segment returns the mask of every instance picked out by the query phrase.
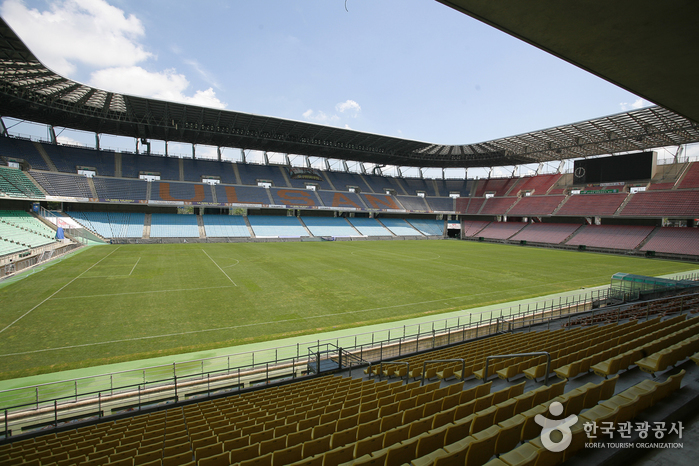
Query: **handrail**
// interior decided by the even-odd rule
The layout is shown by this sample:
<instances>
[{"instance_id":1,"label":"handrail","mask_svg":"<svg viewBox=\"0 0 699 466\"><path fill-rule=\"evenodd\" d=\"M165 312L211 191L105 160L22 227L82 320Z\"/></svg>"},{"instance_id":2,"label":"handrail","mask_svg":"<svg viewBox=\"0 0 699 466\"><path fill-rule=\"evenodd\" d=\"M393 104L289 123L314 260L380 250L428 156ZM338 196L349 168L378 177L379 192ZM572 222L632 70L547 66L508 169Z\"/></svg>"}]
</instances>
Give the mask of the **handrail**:
<instances>
[{"instance_id":1,"label":"handrail","mask_svg":"<svg viewBox=\"0 0 699 466\"><path fill-rule=\"evenodd\" d=\"M387 364L405 364L407 369L406 376L405 375L406 382L406 384L409 379L410 363L406 361L397 361L393 362L387 362ZM383 366L384 362L382 360L379 365L379 380L381 380L381 378L383 371Z\"/></svg>"},{"instance_id":2,"label":"handrail","mask_svg":"<svg viewBox=\"0 0 699 466\"><path fill-rule=\"evenodd\" d=\"M489 359L501 359L517 357L538 356L547 355L547 361L546 372L545 376L544 385L548 385L548 381L550 370L551 361L551 357L549 352L541 351L543 352L534 352L513 354L501 355L495 355L487 356L484 371L483 382L486 383L488 376Z\"/></svg>"},{"instance_id":3,"label":"handrail","mask_svg":"<svg viewBox=\"0 0 699 466\"><path fill-rule=\"evenodd\" d=\"M454 359L432 360L428 360L424 361L423 365L421 382L420 386L424 385L425 378L426 366L428 363L443 362L461 362L462 364L462 379L463 381L463 376L465 369L465 359L461 358L457 358L459 359Z\"/></svg>"}]
</instances>

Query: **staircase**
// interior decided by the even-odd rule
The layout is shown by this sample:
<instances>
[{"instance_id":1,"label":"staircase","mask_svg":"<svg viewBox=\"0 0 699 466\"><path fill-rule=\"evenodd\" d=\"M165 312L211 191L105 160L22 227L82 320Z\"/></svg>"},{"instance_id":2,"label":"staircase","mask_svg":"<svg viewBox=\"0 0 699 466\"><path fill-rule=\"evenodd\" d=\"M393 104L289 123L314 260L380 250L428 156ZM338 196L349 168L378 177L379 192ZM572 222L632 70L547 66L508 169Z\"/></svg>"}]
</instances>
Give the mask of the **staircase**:
<instances>
[{"instance_id":1,"label":"staircase","mask_svg":"<svg viewBox=\"0 0 699 466\"><path fill-rule=\"evenodd\" d=\"M196 215L199 233L199 237L202 238L206 238L206 232L203 220L203 217L200 215Z\"/></svg>"},{"instance_id":2,"label":"staircase","mask_svg":"<svg viewBox=\"0 0 699 466\"><path fill-rule=\"evenodd\" d=\"M151 225L151 221L152 219L151 214L145 214L144 227L143 235L143 239L149 239L150 237Z\"/></svg>"},{"instance_id":3,"label":"staircase","mask_svg":"<svg viewBox=\"0 0 699 466\"><path fill-rule=\"evenodd\" d=\"M51 160L49 156L42 145L38 142L34 142L33 144L44 160L52 172L58 172L57 168Z\"/></svg>"}]
</instances>

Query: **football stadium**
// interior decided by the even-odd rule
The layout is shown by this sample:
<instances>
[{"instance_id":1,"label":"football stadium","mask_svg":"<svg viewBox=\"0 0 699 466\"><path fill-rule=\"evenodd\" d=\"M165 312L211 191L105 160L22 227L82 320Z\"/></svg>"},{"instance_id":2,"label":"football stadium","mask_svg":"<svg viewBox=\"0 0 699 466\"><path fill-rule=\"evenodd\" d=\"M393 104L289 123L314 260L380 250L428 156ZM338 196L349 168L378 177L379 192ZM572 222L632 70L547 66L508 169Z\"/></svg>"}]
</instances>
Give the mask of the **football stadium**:
<instances>
[{"instance_id":1,"label":"football stadium","mask_svg":"<svg viewBox=\"0 0 699 466\"><path fill-rule=\"evenodd\" d=\"M486 2L478 0L441 1L453 15L474 18L654 103L648 107L478 143L447 145L115 92L71 80L44 65L3 18L0 25L0 465L245 466L429 465L690 464L699 434L699 161L685 152L699 141L698 66L688 61L699 42L693 23L698 7L687 1L672 9L623 1L608 6L603 17L585 2ZM47 127L47 139L17 136L5 125L8 118ZM95 134L96 147L63 143L56 138L55 127ZM135 151L100 148L101 134L136 140ZM168 154L168 143L191 144L191 157ZM196 145L215 146L218 157L196 157ZM225 160L223 150L240 152L239 161ZM648 34L650 23L674 34ZM263 154L262 163L246 159L252 151ZM469 176L469 170L483 170L488 176ZM465 176L445 175L457 167Z\"/></svg>"}]
</instances>

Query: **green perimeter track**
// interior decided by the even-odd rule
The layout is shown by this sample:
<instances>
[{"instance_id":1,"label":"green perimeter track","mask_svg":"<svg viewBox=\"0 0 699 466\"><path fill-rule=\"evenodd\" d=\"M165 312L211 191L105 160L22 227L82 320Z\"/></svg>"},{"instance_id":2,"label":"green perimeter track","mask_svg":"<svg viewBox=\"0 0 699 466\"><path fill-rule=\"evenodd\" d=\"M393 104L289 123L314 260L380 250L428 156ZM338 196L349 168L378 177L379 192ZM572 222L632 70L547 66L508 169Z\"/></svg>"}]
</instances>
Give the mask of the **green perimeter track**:
<instances>
[{"instance_id":1,"label":"green perimeter track","mask_svg":"<svg viewBox=\"0 0 699 466\"><path fill-rule=\"evenodd\" d=\"M694 270L695 264L652 259L461 241L373 241L365 242L273 243L234 243L102 246L90 248L0 290L0 379L5 379L240 345L408 319L608 284L613 273L626 272L644 275L661 275Z\"/></svg>"}]
</instances>

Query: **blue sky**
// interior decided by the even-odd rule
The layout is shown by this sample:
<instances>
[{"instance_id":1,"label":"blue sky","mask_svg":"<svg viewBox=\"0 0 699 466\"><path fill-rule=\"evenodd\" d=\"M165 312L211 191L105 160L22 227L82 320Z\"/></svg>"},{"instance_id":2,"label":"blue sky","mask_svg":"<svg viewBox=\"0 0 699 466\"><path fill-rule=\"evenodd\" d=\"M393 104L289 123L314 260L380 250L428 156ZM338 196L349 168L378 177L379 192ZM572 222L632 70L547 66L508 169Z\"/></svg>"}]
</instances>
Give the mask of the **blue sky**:
<instances>
[{"instance_id":1,"label":"blue sky","mask_svg":"<svg viewBox=\"0 0 699 466\"><path fill-rule=\"evenodd\" d=\"M621 112L650 103L546 53L432 0L347 0L334 0L182 1L84 0L33 1L5 0L0 3L0 14L44 63L56 71L78 81L109 90L257 114L350 128L356 130L442 144L474 143Z\"/></svg>"}]
</instances>

